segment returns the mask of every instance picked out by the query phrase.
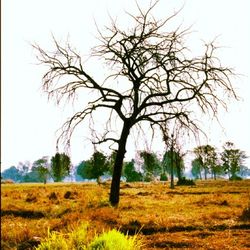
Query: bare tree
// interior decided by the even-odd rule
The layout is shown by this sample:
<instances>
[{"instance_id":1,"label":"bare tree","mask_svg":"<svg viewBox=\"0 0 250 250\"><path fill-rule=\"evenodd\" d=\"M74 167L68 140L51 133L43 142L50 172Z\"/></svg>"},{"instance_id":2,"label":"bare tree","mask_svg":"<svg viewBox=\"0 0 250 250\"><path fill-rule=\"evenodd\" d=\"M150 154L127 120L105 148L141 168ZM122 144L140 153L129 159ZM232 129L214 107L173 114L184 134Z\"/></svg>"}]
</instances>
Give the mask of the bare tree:
<instances>
[{"instance_id":1,"label":"bare tree","mask_svg":"<svg viewBox=\"0 0 250 250\"><path fill-rule=\"evenodd\" d=\"M92 119L94 113L105 109L109 122L107 126L107 130L101 138L97 138L96 143L112 142L117 144L117 150L112 179L110 195L110 201L113 206L118 205L119 201L120 179L122 171L123 161L126 151L126 145L131 129L144 122L149 122L153 130L156 125L164 123L170 120L175 120L185 125L194 124L195 112L199 109L206 114L210 113L216 116L220 105L226 108L225 95L236 98L230 79L232 73L231 69L221 66L220 61L215 55L217 47L213 43L205 44L204 54L199 57L193 57L184 42L185 37L190 33L189 29L183 29L179 27L172 31L168 31L168 25L178 12L163 20L156 20L151 13L157 1L145 11L138 6L139 15L129 15L134 23L128 30L121 30L113 19L110 26L103 32L99 31L99 45L93 48L92 55L104 60L110 68L110 75L102 81L98 81L92 76L84 65L82 58L70 45L62 46L54 39L56 50L52 53L47 52L37 45L34 46L38 50L40 63L48 65L48 70L43 79L43 89L60 103L66 98L73 99L80 90L91 90L93 94L88 96L89 100L88 105L82 110L74 114L62 127L62 132L59 138L69 145L74 128L87 118ZM117 138L111 131L111 125L114 115L117 115L122 125Z\"/></svg>"}]
</instances>

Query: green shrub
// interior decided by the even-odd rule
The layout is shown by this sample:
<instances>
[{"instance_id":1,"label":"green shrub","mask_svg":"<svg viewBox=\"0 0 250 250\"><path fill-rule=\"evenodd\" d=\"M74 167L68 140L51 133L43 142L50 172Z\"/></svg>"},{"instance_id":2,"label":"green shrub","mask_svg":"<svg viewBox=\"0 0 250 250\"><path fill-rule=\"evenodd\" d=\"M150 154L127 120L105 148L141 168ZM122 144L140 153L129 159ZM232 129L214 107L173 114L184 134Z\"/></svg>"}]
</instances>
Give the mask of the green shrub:
<instances>
[{"instance_id":1,"label":"green shrub","mask_svg":"<svg viewBox=\"0 0 250 250\"><path fill-rule=\"evenodd\" d=\"M135 237L137 236L130 237L121 233L121 232L115 230L111 230L111 231L103 233L102 235L96 237L88 247L87 249L90 250L114 250L112 249L121 250L137 250L141 249L141 242Z\"/></svg>"},{"instance_id":2,"label":"green shrub","mask_svg":"<svg viewBox=\"0 0 250 250\"><path fill-rule=\"evenodd\" d=\"M184 177L182 178L177 181L177 185L180 186L191 186L195 185L195 184L194 180L190 179L187 179Z\"/></svg>"},{"instance_id":3,"label":"green shrub","mask_svg":"<svg viewBox=\"0 0 250 250\"><path fill-rule=\"evenodd\" d=\"M38 250L114 250L112 249L121 250L137 250L141 249L141 243L136 236L130 237L119 232L115 230L110 231L104 233L99 236L97 235L92 242L88 246L87 237L87 224L84 224L77 229L65 235L56 232L48 233L48 237L35 249Z\"/></svg>"},{"instance_id":4,"label":"green shrub","mask_svg":"<svg viewBox=\"0 0 250 250\"><path fill-rule=\"evenodd\" d=\"M236 176L232 176L228 179L231 181L238 181L243 179L239 176L235 175Z\"/></svg>"},{"instance_id":5,"label":"green shrub","mask_svg":"<svg viewBox=\"0 0 250 250\"><path fill-rule=\"evenodd\" d=\"M153 174L149 172L147 172L144 177L144 181L147 182L155 181L154 180L155 178Z\"/></svg>"},{"instance_id":6,"label":"green shrub","mask_svg":"<svg viewBox=\"0 0 250 250\"><path fill-rule=\"evenodd\" d=\"M166 173L162 173L160 176L160 181L168 181L168 177L167 177Z\"/></svg>"}]
</instances>

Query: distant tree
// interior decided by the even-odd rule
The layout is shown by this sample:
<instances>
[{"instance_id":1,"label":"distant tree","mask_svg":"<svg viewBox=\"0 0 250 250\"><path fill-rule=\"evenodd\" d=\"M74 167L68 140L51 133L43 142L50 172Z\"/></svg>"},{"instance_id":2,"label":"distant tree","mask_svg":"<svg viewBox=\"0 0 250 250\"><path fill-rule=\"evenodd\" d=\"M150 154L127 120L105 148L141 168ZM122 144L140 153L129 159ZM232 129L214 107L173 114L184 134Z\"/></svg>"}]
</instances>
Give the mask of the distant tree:
<instances>
[{"instance_id":1,"label":"distant tree","mask_svg":"<svg viewBox=\"0 0 250 250\"><path fill-rule=\"evenodd\" d=\"M241 165L240 168L239 175L244 178L245 177L250 177L250 170L247 166Z\"/></svg>"},{"instance_id":2,"label":"distant tree","mask_svg":"<svg viewBox=\"0 0 250 250\"><path fill-rule=\"evenodd\" d=\"M40 159L36 160L33 164L32 170L37 172L40 180L45 184L47 183L47 180L49 176L50 171L49 168L48 157L43 157Z\"/></svg>"},{"instance_id":3,"label":"distant tree","mask_svg":"<svg viewBox=\"0 0 250 250\"><path fill-rule=\"evenodd\" d=\"M23 177L22 182L29 183L35 183L42 182L42 180L39 175L37 171L33 169L30 170L30 171L26 173Z\"/></svg>"},{"instance_id":4,"label":"distant tree","mask_svg":"<svg viewBox=\"0 0 250 250\"><path fill-rule=\"evenodd\" d=\"M191 172L194 178L196 179L200 178L198 179L202 179L202 173L201 175L202 167L203 167L201 158L195 158L194 161L193 159L191 164L192 164Z\"/></svg>"},{"instance_id":5,"label":"distant tree","mask_svg":"<svg viewBox=\"0 0 250 250\"><path fill-rule=\"evenodd\" d=\"M244 164L244 162L247 157L245 152L240 150L240 149L235 148L235 147L234 143L230 142L226 142L223 147L223 151L221 154L221 159L223 163L223 167L225 172L229 175L229 179L237 179L238 176L236 175L240 173L241 166L245 165Z\"/></svg>"},{"instance_id":6,"label":"distant tree","mask_svg":"<svg viewBox=\"0 0 250 250\"><path fill-rule=\"evenodd\" d=\"M217 155L216 150L213 146L209 145L203 145L201 146L195 147L193 151L196 157L196 158L199 162L199 166L203 168L205 180L206 179L209 172L211 172L214 178L216 179L216 175L218 171L219 166L217 163L217 159L218 159ZM196 163L198 163L197 161Z\"/></svg>"},{"instance_id":7,"label":"distant tree","mask_svg":"<svg viewBox=\"0 0 250 250\"><path fill-rule=\"evenodd\" d=\"M178 152L176 151L170 152L172 151L166 151L163 157L162 163L163 167L168 174L171 175L171 168L173 165L173 170L174 176L175 176L180 180L182 179L184 170L185 168L183 156Z\"/></svg>"},{"instance_id":8,"label":"distant tree","mask_svg":"<svg viewBox=\"0 0 250 250\"><path fill-rule=\"evenodd\" d=\"M85 179L85 176L83 176L83 171L85 170L83 170L85 166L85 161L83 161L79 163L76 167L76 178L77 182L79 180Z\"/></svg>"},{"instance_id":9,"label":"distant tree","mask_svg":"<svg viewBox=\"0 0 250 250\"><path fill-rule=\"evenodd\" d=\"M19 162L17 167L22 175L23 176L27 175L31 170L32 169L32 165L29 161L25 161L23 162Z\"/></svg>"},{"instance_id":10,"label":"distant tree","mask_svg":"<svg viewBox=\"0 0 250 250\"><path fill-rule=\"evenodd\" d=\"M170 177L170 188L173 189L174 189L174 164L173 160L174 144L174 135L175 134L171 133L171 138L169 135L169 129L167 125L167 123L162 123L160 127L162 134L163 141L165 144L165 149L170 151L169 157L166 157L166 152L165 155L163 157L162 161L163 173L166 174L165 171L167 171L166 167L169 166L170 168L170 173L169 171ZM170 160L167 164L167 159Z\"/></svg>"},{"instance_id":11,"label":"distant tree","mask_svg":"<svg viewBox=\"0 0 250 250\"><path fill-rule=\"evenodd\" d=\"M142 181L143 177L141 172L136 171L135 167L135 163L133 159L131 159L133 160L129 162L125 162L124 165L124 170L123 174L126 179L127 182L131 182Z\"/></svg>"},{"instance_id":12,"label":"distant tree","mask_svg":"<svg viewBox=\"0 0 250 250\"><path fill-rule=\"evenodd\" d=\"M99 183L101 182L100 178L103 174L109 170L109 163L106 156L101 152L97 151L95 151L90 159L84 162L84 165L83 163L79 169L78 167L78 173L82 178L87 179L96 179L98 184Z\"/></svg>"},{"instance_id":13,"label":"distant tree","mask_svg":"<svg viewBox=\"0 0 250 250\"><path fill-rule=\"evenodd\" d=\"M174 176L177 176L178 180L178 183L181 183L181 179L183 178L183 174L185 167L183 158L185 154L182 151L181 147L182 143L180 143L180 138L184 138L185 137L185 133L193 132L194 134L195 135L199 129L191 123L187 129L186 124L181 123L177 121L173 122L171 126L170 122L166 123L162 123L160 127L162 134L162 138L165 145L165 153L162 160L163 169L170 175L170 188L174 189ZM169 129L170 127L173 132L169 136Z\"/></svg>"},{"instance_id":14,"label":"distant tree","mask_svg":"<svg viewBox=\"0 0 250 250\"><path fill-rule=\"evenodd\" d=\"M55 182L59 182L63 180L64 178L70 174L71 161L70 160L69 156L64 153L56 153L51 159L51 175L53 179Z\"/></svg>"},{"instance_id":15,"label":"distant tree","mask_svg":"<svg viewBox=\"0 0 250 250\"><path fill-rule=\"evenodd\" d=\"M171 30L170 22L178 13L158 21L153 14L153 10L158 1L156 1L145 11L138 5L138 15L129 14L131 20L127 29L118 26L116 22L112 20L111 27L107 27L103 33L99 33L99 45L93 48L91 55L100 58L108 68L109 73L101 80L92 76L91 72L84 63L86 60L68 44L62 46L55 40L55 50L48 52L38 46L34 46L39 53L38 58L42 64L46 65L46 71L43 78L43 88L50 97L54 97L59 105L66 100L76 100L75 95L82 90L92 91L93 95L88 95L88 104L81 110L73 114L64 124L59 138L68 146L70 142L72 134L76 127L88 118L92 121L97 111L105 113L108 129L103 132L102 136L96 138L96 143L112 142L117 144L117 153L115 161L110 192L110 202L114 207L119 203L120 181L122 173L123 162L126 152L127 141L132 129L143 128L139 124L148 122L153 130L161 124L170 120L177 120L188 128L190 124L194 124L200 112L216 116L220 106L226 108L226 97L236 98L230 79L233 74L231 69L222 65L216 53L217 47L214 42L205 44L204 51L200 56L193 55L185 43L190 31L179 26ZM114 134L113 124L117 117L120 121L119 132Z\"/></svg>"},{"instance_id":16,"label":"distant tree","mask_svg":"<svg viewBox=\"0 0 250 250\"><path fill-rule=\"evenodd\" d=\"M225 172L222 165L218 162L218 157L216 161L211 167L211 172L215 181L217 178L217 176L220 176L225 174Z\"/></svg>"},{"instance_id":17,"label":"distant tree","mask_svg":"<svg viewBox=\"0 0 250 250\"><path fill-rule=\"evenodd\" d=\"M21 182L23 178L22 173L19 169L14 166L9 167L11 168L6 169L1 173L1 177L4 179L10 179L14 181L15 182Z\"/></svg>"},{"instance_id":18,"label":"distant tree","mask_svg":"<svg viewBox=\"0 0 250 250\"><path fill-rule=\"evenodd\" d=\"M144 175L147 180L150 180L156 176L159 176L162 172L162 167L160 162L155 153L146 151L142 151L141 153L140 151L140 155L143 160L143 167Z\"/></svg>"}]
</instances>

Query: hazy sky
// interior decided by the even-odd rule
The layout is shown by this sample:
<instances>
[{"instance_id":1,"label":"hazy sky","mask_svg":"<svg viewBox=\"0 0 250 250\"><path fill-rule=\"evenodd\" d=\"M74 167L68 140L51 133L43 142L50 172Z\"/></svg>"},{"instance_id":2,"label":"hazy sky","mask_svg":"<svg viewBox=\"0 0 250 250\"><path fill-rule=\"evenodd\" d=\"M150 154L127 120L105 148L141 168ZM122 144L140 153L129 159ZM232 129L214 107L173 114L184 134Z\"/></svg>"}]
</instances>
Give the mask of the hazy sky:
<instances>
[{"instance_id":1,"label":"hazy sky","mask_svg":"<svg viewBox=\"0 0 250 250\"><path fill-rule=\"evenodd\" d=\"M93 0L89 1L83 0L2 0L1 19L2 44L1 115L1 159L2 169L15 165L20 161L28 160L32 162L43 156L55 154L56 131L66 119L71 109L55 106L54 102L49 102L41 89L41 79L44 72L44 67L37 64L36 55L30 44L35 43L46 49L50 49L52 44L51 33L61 42L68 37L72 45L83 55L87 55L92 47L96 42L95 35L97 34L94 19L100 28L104 25L109 23L109 15L114 18L118 18L123 26L129 26L128 17L124 14L124 10L135 13L135 0ZM250 0L161 0L156 12L156 17L162 17L167 16L185 5L177 20L185 26L193 25L192 30L196 31L188 42L196 50L201 40L210 41L217 36L218 45L225 46L220 52L221 62L232 67L242 76L234 80L233 84L242 98L238 103L234 102L229 105L229 112L220 114L223 130L213 122L206 124L209 128L210 144L220 147L225 141L229 140L235 143L237 147L245 151L250 155L250 100L249 96L250 90L250 28ZM84 140L82 136L76 136L73 142L71 151L73 163L77 163L88 158L92 148L88 142ZM137 0L146 7L150 1L144 0ZM128 152L132 157L134 152ZM85 130L82 127L83 137Z\"/></svg>"}]
</instances>

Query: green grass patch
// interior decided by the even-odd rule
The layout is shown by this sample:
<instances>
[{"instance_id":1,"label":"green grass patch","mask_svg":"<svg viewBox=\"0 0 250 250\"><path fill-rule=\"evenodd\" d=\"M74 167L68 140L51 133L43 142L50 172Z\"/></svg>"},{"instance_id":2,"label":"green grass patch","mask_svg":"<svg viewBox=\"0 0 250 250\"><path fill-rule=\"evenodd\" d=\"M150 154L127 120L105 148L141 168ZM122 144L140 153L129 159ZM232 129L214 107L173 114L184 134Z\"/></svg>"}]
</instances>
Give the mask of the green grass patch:
<instances>
[{"instance_id":1,"label":"green grass patch","mask_svg":"<svg viewBox=\"0 0 250 250\"><path fill-rule=\"evenodd\" d=\"M115 250L113 249L120 250L140 250L142 246L142 242L138 239L136 235L132 236L125 235L118 231L114 229L95 236L93 240L88 243L87 228L87 224L84 224L77 229L67 234L64 234L56 232L49 232L48 237L44 239L38 247L36 247L36 250Z\"/></svg>"}]
</instances>

